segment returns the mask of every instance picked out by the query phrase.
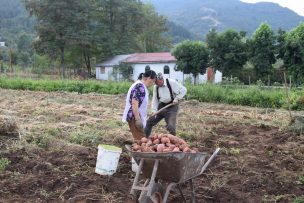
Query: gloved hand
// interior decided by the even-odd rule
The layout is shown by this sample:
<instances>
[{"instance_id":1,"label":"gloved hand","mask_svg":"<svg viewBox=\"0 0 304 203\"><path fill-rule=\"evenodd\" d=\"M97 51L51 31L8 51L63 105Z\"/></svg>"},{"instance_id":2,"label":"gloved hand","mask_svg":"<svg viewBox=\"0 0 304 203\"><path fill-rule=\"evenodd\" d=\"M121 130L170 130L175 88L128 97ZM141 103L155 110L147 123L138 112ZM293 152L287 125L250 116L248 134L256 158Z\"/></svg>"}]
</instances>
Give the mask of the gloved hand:
<instances>
[{"instance_id":1,"label":"gloved hand","mask_svg":"<svg viewBox=\"0 0 304 203\"><path fill-rule=\"evenodd\" d=\"M178 104L179 102L180 101L176 98L174 98L173 103L174 104Z\"/></svg>"},{"instance_id":2,"label":"gloved hand","mask_svg":"<svg viewBox=\"0 0 304 203\"><path fill-rule=\"evenodd\" d=\"M139 120L135 120L135 127L138 129L142 129L143 128L143 124L141 120L142 119L137 119Z\"/></svg>"}]
</instances>

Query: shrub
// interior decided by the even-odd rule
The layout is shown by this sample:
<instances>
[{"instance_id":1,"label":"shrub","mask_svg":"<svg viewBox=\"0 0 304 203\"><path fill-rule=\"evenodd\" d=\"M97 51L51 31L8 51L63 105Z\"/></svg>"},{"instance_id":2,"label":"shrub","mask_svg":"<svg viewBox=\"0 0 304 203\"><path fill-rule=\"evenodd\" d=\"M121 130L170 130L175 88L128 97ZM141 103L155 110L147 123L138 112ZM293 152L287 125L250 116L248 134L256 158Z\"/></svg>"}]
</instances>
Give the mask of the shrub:
<instances>
[{"instance_id":1,"label":"shrub","mask_svg":"<svg viewBox=\"0 0 304 203\"><path fill-rule=\"evenodd\" d=\"M0 158L0 172L1 174L10 163L10 162L11 161L6 158Z\"/></svg>"}]
</instances>

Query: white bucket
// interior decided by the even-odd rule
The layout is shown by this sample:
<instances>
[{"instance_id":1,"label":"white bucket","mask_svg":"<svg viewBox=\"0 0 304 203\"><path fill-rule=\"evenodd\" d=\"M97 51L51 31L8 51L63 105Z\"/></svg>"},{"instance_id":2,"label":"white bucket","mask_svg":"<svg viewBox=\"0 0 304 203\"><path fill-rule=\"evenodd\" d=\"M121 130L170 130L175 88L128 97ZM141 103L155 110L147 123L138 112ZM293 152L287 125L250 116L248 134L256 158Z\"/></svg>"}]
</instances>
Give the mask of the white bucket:
<instances>
[{"instance_id":1,"label":"white bucket","mask_svg":"<svg viewBox=\"0 0 304 203\"><path fill-rule=\"evenodd\" d=\"M137 173L139 165L138 167L138 165L134 159L133 157L131 158L132 170L133 172Z\"/></svg>"},{"instance_id":2,"label":"white bucket","mask_svg":"<svg viewBox=\"0 0 304 203\"><path fill-rule=\"evenodd\" d=\"M118 164L120 155L122 151L121 148L115 147L117 146L105 145L99 145L98 148L98 152L96 165L95 172L101 175L111 175L115 173L117 169Z\"/></svg>"}]
</instances>

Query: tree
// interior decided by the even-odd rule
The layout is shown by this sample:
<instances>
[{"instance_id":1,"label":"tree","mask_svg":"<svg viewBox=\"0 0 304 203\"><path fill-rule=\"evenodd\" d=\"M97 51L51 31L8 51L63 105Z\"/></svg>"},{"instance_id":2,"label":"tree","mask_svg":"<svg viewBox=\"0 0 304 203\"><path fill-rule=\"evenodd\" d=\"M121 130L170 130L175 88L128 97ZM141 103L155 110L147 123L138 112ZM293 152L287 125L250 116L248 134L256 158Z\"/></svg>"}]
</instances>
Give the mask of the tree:
<instances>
[{"instance_id":1,"label":"tree","mask_svg":"<svg viewBox=\"0 0 304 203\"><path fill-rule=\"evenodd\" d=\"M141 3L135 0L108 0L106 1L98 1L96 4L96 9L93 15L94 20L98 23L95 36L97 36L98 40L101 44L100 48L101 52L100 55L105 58L118 54L127 53L133 50L137 49L137 36L143 31L143 27L142 20L143 16L141 7Z\"/></svg>"},{"instance_id":2,"label":"tree","mask_svg":"<svg viewBox=\"0 0 304 203\"><path fill-rule=\"evenodd\" d=\"M276 55L277 53L276 58L278 59L282 59L284 57L285 51L285 40L287 33L287 32L283 30L280 28L279 27L278 33L276 37Z\"/></svg>"},{"instance_id":3,"label":"tree","mask_svg":"<svg viewBox=\"0 0 304 203\"><path fill-rule=\"evenodd\" d=\"M86 13L88 10L86 9L89 4L85 0L80 1L66 0L46 0L42 1L38 0L24 0L27 10L29 10L31 15L35 15L38 21L37 30L37 34L38 36L34 44L36 50L40 53L49 55L52 58L59 58L60 62L60 72L62 77L65 78L65 62L64 60L66 48L70 45L80 40L77 35L78 31L83 29L85 25L86 21Z\"/></svg>"},{"instance_id":4,"label":"tree","mask_svg":"<svg viewBox=\"0 0 304 203\"><path fill-rule=\"evenodd\" d=\"M20 53L19 51L17 58L19 59L17 60L18 64L19 64L24 68L28 66L30 63L30 57L29 53L25 51L21 51Z\"/></svg>"},{"instance_id":5,"label":"tree","mask_svg":"<svg viewBox=\"0 0 304 203\"><path fill-rule=\"evenodd\" d=\"M238 76L247 60L247 55L246 44L244 39L246 34L244 31L239 33L231 29L217 35L216 30L211 30L208 34L206 40L207 45L210 52L211 65L222 72L224 75L229 76L231 75Z\"/></svg>"},{"instance_id":6,"label":"tree","mask_svg":"<svg viewBox=\"0 0 304 203\"><path fill-rule=\"evenodd\" d=\"M196 84L196 80L198 75L201 73L201 74L205 73L207 67L208 61L208 54L209 56L208 50L206 46L203 42L197 41L192 41L186 40L176 45L172 52L172 53L175 57L177 60L177 66L176 70L179 70L185 73L192 73L194 77L194 84Z\"/></svg>"},{"instance_id":7,"label":"tree","mask_svg":"<svg viewBox=\"0 0 304 203\"><path fill-rule=\"evenodd\" d=\"M144 26L143 31L139 36L139 40L140 44L139 45L141 48L143 52L155 52L160 51L169 50L171 45L171 41L169 37L164 35L163 33L167 32L168 30L166 26L166 19L163 15L158 15L154 8L151 4L147 4L142 6L143 10L143 17L141 20Z\"/></svg>"},{"instance_id":8,"label":"tree","mask_svg":"<svg viewBox=\"0 0 304 203\"><path fill-rule=\"evenodd\" d=\"M86 67L89 76L91 74L91 65L96 58L102 60L117 54L122 54L143 51L143 46L147 52L161 51L169 47L167 38L162 34L165 30L165 18L157 14L153 8L147 7L140 1L136 0L81 0L77 1L69 0L24 0L26 7L32 15L36 16L38 21L37 30L37 37L34 42L34 46L38 54L45 54L50 58L54 60L60 60L60 68L62 76L65 77L65 67L75 67L79 68ZM144 37L145 47L143 44L142 38Z\"/></svg>"},{"instance_id":9,"label":"tree","mask_svg":"<svg viewBox=\"0 0 304 203\"><path fill-rule=\"evenodd\" d=\"M29 52L27 53L32 54L32 43L33 41L30 35L25 33L22 33L19 38L18 41L17 45L18 51L23 52Z\"/></svg>"},{"instance_id":10,"label":"tree","mask_svg":"<svg viewBox=\"0 0 304 203\"><path fill-rule=\"evenodd\" d=\"M286 68L293 77L296 84L299 84L304 82L304 33L304 23L302 23L289 33L285 35L285 40L283 60Z\"/></svg>"},{"instance_id":11,"label":"tree","mask_svg":"<svg viewBox=\"0 0 304 203\"><path fill-rule=\"evenodd\" d=\"M268 76L271 72L272 68L272 64L274 64L276 60L275 57L275 37L272 29L269 24L266 23L262 23L259 27L254 33L252 39L253 40L249 40L250 58L251 63L254 65L254 68L256 76L260 79L266 81Z\"/></svg>"},{"instance_id":12,"label":"tree","mask_svg":"<svg viewBox=\"0 0 304 203\"><path fill-rule=\"evenodd\" d=\"M133 69L131 65L126 63L121 63L118 67L119 72L122 76L122 79L126 80L130 80L132 73L133 73Z\"/></svg>"}]
</instances>

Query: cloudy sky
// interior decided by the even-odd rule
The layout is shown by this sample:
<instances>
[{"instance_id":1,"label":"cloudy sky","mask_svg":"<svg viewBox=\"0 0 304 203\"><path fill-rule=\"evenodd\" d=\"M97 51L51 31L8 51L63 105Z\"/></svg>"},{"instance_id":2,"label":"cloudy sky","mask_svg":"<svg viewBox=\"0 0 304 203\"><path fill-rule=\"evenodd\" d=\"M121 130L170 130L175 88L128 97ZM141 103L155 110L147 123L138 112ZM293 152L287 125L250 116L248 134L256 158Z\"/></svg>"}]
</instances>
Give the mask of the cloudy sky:
<instances>
[{"instance_id":1,"label":"cloudy sky","mask_svg":"<svg viewBox=\"0 0 304 203\"><path fill-rule=\"evenodd\" d=\"M241 1L249 3L264 2L270 2L277 3L283 7L287 7L292 10L299 14L299 15L304 16L304 0L241 0Z\"/></svg>"}]
</instances>

